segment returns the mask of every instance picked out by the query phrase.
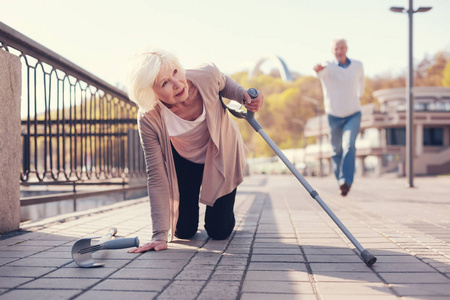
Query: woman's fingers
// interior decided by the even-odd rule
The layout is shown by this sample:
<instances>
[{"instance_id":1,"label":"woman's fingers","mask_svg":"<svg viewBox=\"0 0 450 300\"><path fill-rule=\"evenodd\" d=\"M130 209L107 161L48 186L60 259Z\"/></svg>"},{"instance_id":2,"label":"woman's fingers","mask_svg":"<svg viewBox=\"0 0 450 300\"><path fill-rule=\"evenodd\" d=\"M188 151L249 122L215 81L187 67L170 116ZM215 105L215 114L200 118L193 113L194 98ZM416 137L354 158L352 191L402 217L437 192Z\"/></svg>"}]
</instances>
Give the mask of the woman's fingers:
<instances>
[{"instance_id":1,"label":"woman's fingers","mask_svg":"<svg viewBox=\"0 0 450 300\"><path fill-rule=\"evenodd\" d=\"M154 250L158 251L167 249L167 243L164 241L152 241L154 242L147 243L142 246L132 249L129 250L128 253L140 253L152 250Z\"/></svg>"},{"instance_id":2,"label":"woman's fingers","mask_svg":"<svg viewBox=\"0 0 450 300\"><path fill-rule=\"evenodd\" d=\"M263 105L263 101L264 97L262 93L258 91L258 97L256 98L251 100L251 103L246 103L246 105L245 105L247 109L253 112L257 112L262 106Z\"/></svg>"}]
</instances>

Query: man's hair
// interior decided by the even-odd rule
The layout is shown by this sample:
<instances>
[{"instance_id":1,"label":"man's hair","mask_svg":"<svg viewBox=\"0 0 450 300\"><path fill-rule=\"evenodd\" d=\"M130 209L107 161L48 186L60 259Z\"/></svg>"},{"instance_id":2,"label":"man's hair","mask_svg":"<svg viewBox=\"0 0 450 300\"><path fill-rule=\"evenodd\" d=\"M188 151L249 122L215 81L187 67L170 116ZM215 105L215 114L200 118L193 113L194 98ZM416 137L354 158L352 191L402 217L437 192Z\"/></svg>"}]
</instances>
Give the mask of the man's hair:
<instances>
[{"instance_id":1,"label":"man's hair","mask_svg":"<svg viewBox=\"0 0 450 300\"><path fill-rule=\"evenodd\" d=\"M341 37L336 37L338 38L333 39L330 44L331 48L334 48L337 43L342 41L342 43L343 41L348 48L348 45L346 39L345 39Z\"/></svg>"},{"instance_id":2,"label":"man's hair","mask_svg":"<svg viewBox=\"0 0 450 300\"><path fill-rule=\"evenodd\" d=\"M185 75L185 70L174 55L166 51L158 49L151 50L148 50L137 54L130 65L129 78L129 98L138 105L140 109L146 112L153 109L156 105L158 100L153 88L153 86L160 72L169 69L177 69Z\"/></svg>"}]
</instances>

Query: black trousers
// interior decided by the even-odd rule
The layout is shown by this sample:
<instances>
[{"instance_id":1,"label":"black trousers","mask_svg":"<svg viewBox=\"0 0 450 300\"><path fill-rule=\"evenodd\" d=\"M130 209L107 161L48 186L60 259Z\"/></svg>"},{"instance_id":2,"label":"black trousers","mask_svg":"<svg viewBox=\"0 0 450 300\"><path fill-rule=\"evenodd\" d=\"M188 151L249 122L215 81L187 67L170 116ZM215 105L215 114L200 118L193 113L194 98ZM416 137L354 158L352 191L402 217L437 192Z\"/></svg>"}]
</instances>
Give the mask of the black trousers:
<instances>
[{"instance_id":1,"label":"black trousers","mask_svg":"<svg viewBox=\"0 0 450 300\"><path fill-rule=\"evenodd\" d=\"M203 176L204 164L197 164L185 159L179 155L173 146L172 147L179 189L180 198L179 205L179 215L175 233L175 236L182 239L188 239L194 236L198 230L199 218L199 195ZM205 216L205 228L209 237L213 239L220 240L226 239L232 232L235 225L234 206L236 194L236 188L232 192L216 200L213 207L207 206Z\"/></svg>"}]
</instances>

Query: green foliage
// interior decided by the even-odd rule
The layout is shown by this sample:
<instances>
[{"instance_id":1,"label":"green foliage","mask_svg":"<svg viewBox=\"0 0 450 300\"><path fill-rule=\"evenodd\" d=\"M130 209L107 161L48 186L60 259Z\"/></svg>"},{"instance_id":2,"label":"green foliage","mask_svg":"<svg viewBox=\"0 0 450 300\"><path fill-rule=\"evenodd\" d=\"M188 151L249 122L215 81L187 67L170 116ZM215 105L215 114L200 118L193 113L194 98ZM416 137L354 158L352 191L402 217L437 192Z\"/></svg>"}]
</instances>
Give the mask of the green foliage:
<instances>
[{"instance_id":1,"label":"green foliage","mask_svg":"<svg viewBox=\"0 0 450 300\"><path fill-rule=\"evenodd\" d=\"M432 59L425 58L420 62L416 68L415 72L414 85L417 86L441 86L444 74L445 67L449 60L450 54L442 51L436 54Z\"/></svg>"},{"instance_id":2,"label":"green foliage","mask_svg":"<svg viewBox=\"0 0 450 300\"><path fill-rule=\"evenodd\" d=\"M448 61L447 61L446 65L443 71L442 86L450 87L450 60Z\"/></svg>"}]
</instances>

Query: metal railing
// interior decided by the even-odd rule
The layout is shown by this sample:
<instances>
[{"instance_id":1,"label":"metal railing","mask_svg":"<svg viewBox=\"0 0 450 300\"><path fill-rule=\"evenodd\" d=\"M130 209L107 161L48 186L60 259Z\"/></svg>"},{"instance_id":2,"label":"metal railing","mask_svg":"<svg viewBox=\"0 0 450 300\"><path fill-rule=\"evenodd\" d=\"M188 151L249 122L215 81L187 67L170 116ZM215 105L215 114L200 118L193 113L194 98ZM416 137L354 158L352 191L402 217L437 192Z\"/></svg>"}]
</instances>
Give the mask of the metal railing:
<instances>
[{"instance_id":1,"label":"metal railing","mask_svg":"<svg viewBox=\"0 0 450 300\"><path fill-rule=\"evenodd\" d=\"M130 100L125 92L107 83L64 58L4 24L0 22L0 51L6 51L19 56L22 64L21 137L23 155L20 179L23 185L44 184L82 184L86 182L119 182L122 186L129 178L136 177L141 178L145 176L145 164L142 149L139 142L136 118L138 109Z\"/></svg>"}]
</instances>

